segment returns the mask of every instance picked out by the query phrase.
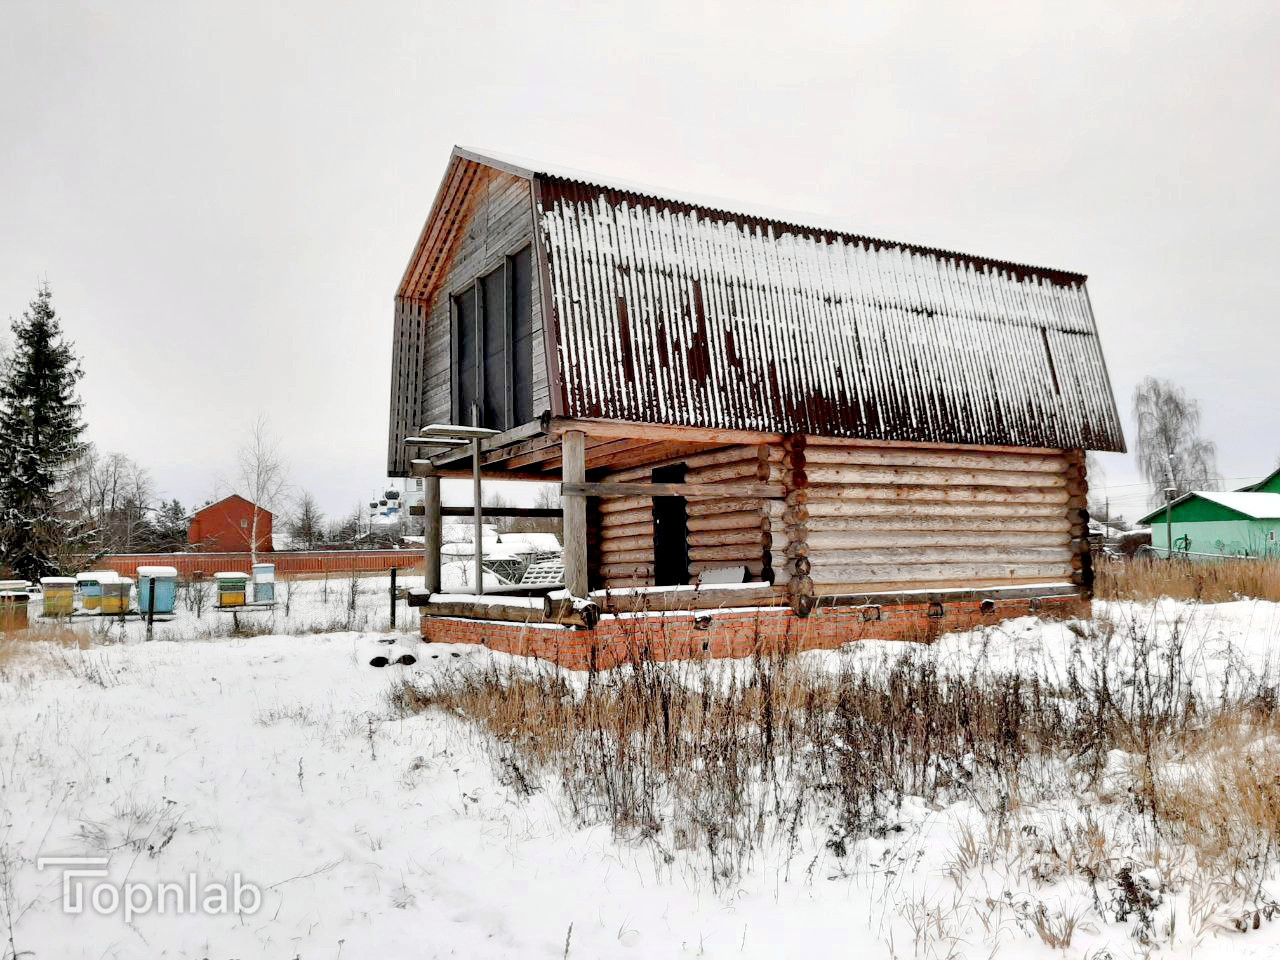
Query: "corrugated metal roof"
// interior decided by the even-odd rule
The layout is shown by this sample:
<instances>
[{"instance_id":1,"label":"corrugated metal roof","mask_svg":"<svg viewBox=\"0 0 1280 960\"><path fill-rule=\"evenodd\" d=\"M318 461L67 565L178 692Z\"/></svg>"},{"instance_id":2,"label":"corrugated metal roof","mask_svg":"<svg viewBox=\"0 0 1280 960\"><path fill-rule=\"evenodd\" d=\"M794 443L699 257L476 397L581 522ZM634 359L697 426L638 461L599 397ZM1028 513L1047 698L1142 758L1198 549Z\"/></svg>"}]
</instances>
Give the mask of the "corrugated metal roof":
<instances>
[{"instance_id":1,"label":"corrugated metal roof","mask_svg":"<svg viewBox=\"0 0 1280 960\"><path fill-rule=\"evenodd\" d=\"M727 429L745 429L882 439L1124 450L1122 434L1082 275L1002 262L730 213L520 168L518 172L538 179L540 239L547 262L566 415Z\"/></svg>"}]
</instances>

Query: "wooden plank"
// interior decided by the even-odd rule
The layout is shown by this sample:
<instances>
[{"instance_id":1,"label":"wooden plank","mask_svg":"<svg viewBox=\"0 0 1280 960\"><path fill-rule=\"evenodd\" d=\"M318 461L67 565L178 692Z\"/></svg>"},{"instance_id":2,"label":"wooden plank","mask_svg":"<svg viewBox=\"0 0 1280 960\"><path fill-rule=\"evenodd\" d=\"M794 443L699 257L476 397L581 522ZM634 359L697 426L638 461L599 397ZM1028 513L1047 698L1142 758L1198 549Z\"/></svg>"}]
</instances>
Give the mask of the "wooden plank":
<instances>
[{"instance_id":1,"label":"wooden plank","mask_svg":"<svg viewBox=\"0 0 1280 960\"><path fill-rule=\"evenodd\" d=\"M617 513L638 511L643 510L652 518L652 497L645 497L630 496L628 497L602 498L599 505L600 512L606 516L606 522L608 522L607 515Z\"/></svg>"},{"instance_id":2,"label":"wooden plank","mask_svg":"<svg viewBox=\"0 0 1280 960\"><path fill-rule=\"evenodd\" d=\"M588 591L586 501L582 496L566 495L563 501L563 552L566 591L573 597L585 597ZM566 431L561 438L563 449L563 473L566 479L565 487L585 486L585 435L577 431Z\"/></svg>"},{"instance_id":3,"label":"wooden plank","mask_svg":"<svg viewBox=\"0 0 1280 960\"><path fill-rule=\"evenodd\" d=\"M626 550L616 550L611 548L607 541L601 544L602 569L619 564L635 564L649 566L655 563L652 543L642 549Z\"/></svg>"},{"instance_id":4,"label":"wooden plank","mask_svg":"<svg viewBox=\"0 0 1280 960\"><path fill-rule=\"evenodd\" d=\"M638 580L652 580L654 574L653 565L641 563L609 564L601 564L601 575L605 580L610 581L617 579Z\"/></svg>"},{"instance_id":5,"label":"wooden plank","mask_svg":"<svg viewBox=\"0 0 1280 960\"><path fill-rule=\"evenodd\" d=\"M782 484L746 483L703 484L659 483L588 483L566 482L561 485L562 494L567 497L577 497L676 496L710 498L779 497L783 495Z\"/></svg>"},{"instance_id":6,"label":"wooden plank","mask_svg":"<svg viewBox=\"0 0 1280 960\"><path fill-rule=\"evenodd\" d=\"M757 560L763 560L763 550L760 542L749 544L705 545L690 546L688 552L691 561L704 561L721 560L727 563L746 562Z\"/></svg>"}]
</instances>

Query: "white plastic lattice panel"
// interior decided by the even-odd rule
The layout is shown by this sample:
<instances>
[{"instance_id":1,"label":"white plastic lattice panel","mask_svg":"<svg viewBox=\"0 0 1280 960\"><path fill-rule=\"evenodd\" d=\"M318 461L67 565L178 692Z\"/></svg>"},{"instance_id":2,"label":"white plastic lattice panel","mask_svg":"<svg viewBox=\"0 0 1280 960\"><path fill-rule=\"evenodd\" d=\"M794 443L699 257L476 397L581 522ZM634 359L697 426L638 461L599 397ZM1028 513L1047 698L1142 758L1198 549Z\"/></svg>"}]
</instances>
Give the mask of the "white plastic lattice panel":
<instances>
[{"instance_id":1,"label":"white plastic lattice panel","mask_svg":"<svg viewBox=\"0 0 1280 960\"><path fill-rule=\"evenodd\" d=\"M564 565L562 559L557 558L536 562L530 565L521 581L522 585L540 586L545 585L559 585L564 583Z\"/></svg>"}]
</instances>

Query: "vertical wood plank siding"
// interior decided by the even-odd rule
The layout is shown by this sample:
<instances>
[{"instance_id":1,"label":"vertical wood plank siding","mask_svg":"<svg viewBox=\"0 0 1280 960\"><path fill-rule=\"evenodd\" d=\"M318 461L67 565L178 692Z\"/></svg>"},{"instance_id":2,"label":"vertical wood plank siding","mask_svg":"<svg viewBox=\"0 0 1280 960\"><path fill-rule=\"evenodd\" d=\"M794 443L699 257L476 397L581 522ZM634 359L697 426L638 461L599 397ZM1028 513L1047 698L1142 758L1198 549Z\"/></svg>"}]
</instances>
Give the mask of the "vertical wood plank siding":
<instances>
[{"instance_id":1,"label":"vertical wood plank siding","mask_svg":"<svg viewBox=\"0 0 1280 960\"><path fill-rule=\"evenodd\" d=\"M746 218L551 177L539 177L539 227L548 265L569 416L892 440L1123 450L1123 440L1082 276L991 261Z\"/></svg>"},{"instance_id":2,"label":"vertical wood plank siding","mask_svg":"<svg viewBox=\"0 0 1280 960\"><path fill-rule=\"evenodd\" d=\"M410 454L401 441L429 422L450 422L453 375L450 320L450 295L502 264L505 256L532 242L534 229L531 185L528 180L455 157L396 298L388 459L389 476L406 476ZM533 271L531 296L533 349L533 409L536 415L549 407L547 364L543 349L543 302L537 272Z\"/></svg>"}]
</instances>

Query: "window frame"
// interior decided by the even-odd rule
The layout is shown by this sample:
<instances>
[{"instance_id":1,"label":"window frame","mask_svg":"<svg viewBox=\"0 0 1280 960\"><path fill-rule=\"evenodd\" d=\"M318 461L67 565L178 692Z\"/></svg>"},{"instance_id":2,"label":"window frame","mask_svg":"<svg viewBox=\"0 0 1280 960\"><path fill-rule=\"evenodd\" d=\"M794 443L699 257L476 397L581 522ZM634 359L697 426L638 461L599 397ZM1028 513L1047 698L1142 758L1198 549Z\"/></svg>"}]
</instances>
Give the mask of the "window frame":
<instances>
[{"instance_id":1,"label":"window frame","mask_svg":"<svg viewBox=\"0 0 1280 960\"><path fill-rule=\"evenodd\" d=\"M460 322L458 303L460 298L470 295L475 297L476 389L479 411L479 419L483 420L486 405L487 385L484 368L486 349L484 278L502 270L504 301L500 325L503 340L502 361L507 375L501 409L506 425L501 429L512 429L523 425L516 422L515 400L514 325L514 298L511 289L513 278L512 260L524 251L528 250L531 264L529 300L531 329L539 280L536 273L533 243L526 238L503 252L488 259L471 279L448 290L450 346L450 409L452 423L463 424L466 413L460 409ZM530 352L535 349L536 336L530 336ZM533 367L531 363L530 375L532 391Z\"/></svg>"}]
</instances>

